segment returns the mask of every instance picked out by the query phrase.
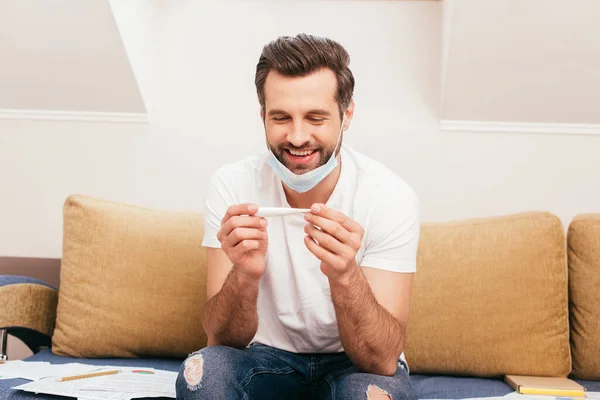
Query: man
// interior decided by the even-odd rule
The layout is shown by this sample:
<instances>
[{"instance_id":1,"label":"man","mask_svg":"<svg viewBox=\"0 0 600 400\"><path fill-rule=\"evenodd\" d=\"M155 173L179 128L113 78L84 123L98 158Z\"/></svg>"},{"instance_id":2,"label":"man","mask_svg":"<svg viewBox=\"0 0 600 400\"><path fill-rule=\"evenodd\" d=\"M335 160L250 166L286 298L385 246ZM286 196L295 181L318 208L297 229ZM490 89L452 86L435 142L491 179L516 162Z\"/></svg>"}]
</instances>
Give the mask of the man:
<instances>
[{"instance_id":1,"label":"man","mask_svg":"<svg viewBox=\"0 0 600 400\"><path fill-rule=\"evenodd\" d=\"M349 55L341 45L329 39L302 34L295 37L281 37L265 46L257 66L255 82L265 129L268 153L220 168L212 178L206 202L204 245L208 248L207 302L204 309L204 325L209 346L193 354L183 363L177 382L177 397L183 399L414 399L403 354L412 278L415 268L419 234L418 201L413 191L389 169L342 144L343 131L348 129L354 113L353 91L354 79L349 67ZM269 218L255 216L259 206L270 207L310 208L309 213Z\"/></svg>"}]
</instances>

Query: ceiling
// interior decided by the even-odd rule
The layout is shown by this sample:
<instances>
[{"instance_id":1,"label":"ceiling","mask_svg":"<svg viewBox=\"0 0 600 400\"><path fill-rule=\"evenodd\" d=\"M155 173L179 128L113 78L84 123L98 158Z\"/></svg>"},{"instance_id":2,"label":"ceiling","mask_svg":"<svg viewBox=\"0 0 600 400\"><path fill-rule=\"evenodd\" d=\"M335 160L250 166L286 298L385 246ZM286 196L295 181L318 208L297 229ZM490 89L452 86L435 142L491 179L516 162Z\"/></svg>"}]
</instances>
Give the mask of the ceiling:
<instances>
[{"instance_id":1,"label":"ceiling","mask_svg":"<svg viewBox=\"0 0 600 400\"><path fill-rule=\"evenodd\" d=\"M9 109L141 113L145 113L145 106L132 70L108 1L54 0L48 2L37 0L0 0L0 109Z\"/></svg>"}]
</instances>

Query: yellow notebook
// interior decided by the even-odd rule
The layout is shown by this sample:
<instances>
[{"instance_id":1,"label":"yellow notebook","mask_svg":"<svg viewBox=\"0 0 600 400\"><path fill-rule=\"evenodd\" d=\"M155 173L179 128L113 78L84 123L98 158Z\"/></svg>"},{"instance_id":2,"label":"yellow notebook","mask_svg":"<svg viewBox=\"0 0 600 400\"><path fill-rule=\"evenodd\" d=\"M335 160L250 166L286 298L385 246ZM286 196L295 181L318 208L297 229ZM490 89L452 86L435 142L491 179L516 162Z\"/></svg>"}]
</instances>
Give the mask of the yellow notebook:
<instances>
[{"instance_id":1,"label":"yellow notebook","mask_svg":"<svg viewBox=\"0 0 600 400\"><path fill-rule=\"evenodd\" d=\"M517 392L521 394L538 395L546 395L560 397L576 397L585 398L585 388L577 383L567 378L554 378L529 376L507 375L505 378L505 382Z\"/></svg>"}]
</instances>

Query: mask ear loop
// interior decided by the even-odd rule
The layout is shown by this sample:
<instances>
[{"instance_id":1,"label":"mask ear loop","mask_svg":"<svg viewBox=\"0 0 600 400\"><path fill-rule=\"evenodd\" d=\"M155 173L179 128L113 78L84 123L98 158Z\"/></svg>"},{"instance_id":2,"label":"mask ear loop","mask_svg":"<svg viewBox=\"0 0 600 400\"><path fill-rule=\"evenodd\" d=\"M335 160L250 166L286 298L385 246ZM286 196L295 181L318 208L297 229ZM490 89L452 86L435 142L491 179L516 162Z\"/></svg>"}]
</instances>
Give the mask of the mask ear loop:
<instances>
[{"instance_id":1,"label":"mask ear loop","mask_svg":"<svg viewBox=\"0 0 600 400\"><path fill-rule=\"evenodd\" d=\"M333 153L333 154L335 158L341 149L341 140L343 133L344 129L345 115L344 113L342 120L341 126L337 142Z\"/></svg>"}]
</instances>

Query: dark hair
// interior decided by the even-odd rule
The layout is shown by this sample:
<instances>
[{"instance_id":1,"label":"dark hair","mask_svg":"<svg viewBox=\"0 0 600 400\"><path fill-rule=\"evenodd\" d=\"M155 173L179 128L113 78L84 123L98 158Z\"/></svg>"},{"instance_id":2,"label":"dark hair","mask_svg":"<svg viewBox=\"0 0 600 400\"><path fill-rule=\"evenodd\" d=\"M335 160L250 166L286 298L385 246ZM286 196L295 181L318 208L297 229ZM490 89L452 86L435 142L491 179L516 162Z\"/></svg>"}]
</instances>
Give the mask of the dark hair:
<instances>
[{"instance_id":1,"label":"dark hair","mask_svg":"<svg viewBox=\"0 0 600 400\"><path fill-rule=\"evenodd\" d=\"M334 72L337 80L336 100L339 107L340 117L350 104L352 100L355 81L352 73L349 68L350 57L347 51L338 43L330 39L306 34L299 34L295 37L282 36L264 46L256 68L255 83L259 101L264 113L265 111L265 101L264 86L268 74L272 69L285 76L298 77L305 76L323 68L328 68Z\"/></svg>"}]
</instances>

